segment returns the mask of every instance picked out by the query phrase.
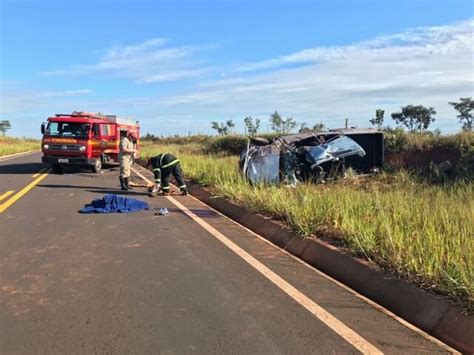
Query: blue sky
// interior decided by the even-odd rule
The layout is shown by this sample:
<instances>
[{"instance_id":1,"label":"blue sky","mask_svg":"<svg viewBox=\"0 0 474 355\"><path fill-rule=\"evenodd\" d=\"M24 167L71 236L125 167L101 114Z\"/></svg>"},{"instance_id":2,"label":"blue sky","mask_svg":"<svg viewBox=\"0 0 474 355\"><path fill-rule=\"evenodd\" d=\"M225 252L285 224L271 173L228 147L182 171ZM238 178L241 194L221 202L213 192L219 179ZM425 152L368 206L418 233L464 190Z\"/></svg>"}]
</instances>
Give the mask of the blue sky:
<instances>
[{"instance_id":1,"label":"blue sky","mask_svg":"<svg viewBox=\"0 0 474 355\"><path fill-rule=\"evenodd\" d=\"M9 119L13 127L9 134L17 136L39 136L39 124L49 115L77 110L96 111L133 116L141 122L144 132L163 134L211 133L210 122L232 119L237 123L237 129L243 131L243 118L249 115L262 119L262 131L266 131L268 117L274 110L311 125L321 121L331 128L340 127L347 116L351 125L366 127L376 108L386 109L386 123L393 124L387 116L403 105L418 104L435 107L438 112L436 124L445 133L460 129L453 110L446 102L473 95L473 1L378 0L250 1L223 0L219 1L103 1L0 0L1 31L0 74L0 119Z\"/></svg>"}]
</instances>

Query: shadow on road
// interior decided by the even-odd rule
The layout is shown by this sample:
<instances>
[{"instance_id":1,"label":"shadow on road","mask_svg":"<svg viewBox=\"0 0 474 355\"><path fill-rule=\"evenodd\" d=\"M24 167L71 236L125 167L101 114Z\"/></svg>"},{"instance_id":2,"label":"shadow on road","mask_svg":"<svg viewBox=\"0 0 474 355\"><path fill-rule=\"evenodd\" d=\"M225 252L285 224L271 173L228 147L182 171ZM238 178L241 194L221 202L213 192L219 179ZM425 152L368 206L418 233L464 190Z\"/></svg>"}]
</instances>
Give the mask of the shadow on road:
<instances>
[{"instance_id":1,"label":"shadow on road","mask_svg":"<svg viewBox=\"0 0 474 355\"><path fill-rule=\"evenodd\" d=\"M120 189L117 187L108 187L88 186L69 185L63 184L53 184L55 185L49 184L41 184L37 185L40 187L51 188L63 188L80 189L82 190L87 189L104 190L99 192L110 191L115 191Z\"/></svg>"},{"instance_id":2,"label":"shadow on road","mask_svg":"<svg viewBox=\"0 0 474 355\"><path fill-rule=\"evenodd\" d=\"M141 192L133 190L131 191L123 191L119 189L113 189L108 191L109 193L111 192L115 193L113 194L128 196L126 195L135 196L148 196L148 192L146 191ZM94 187L91 189L86 191L89 191L87 192L99 193L103 193L106 191L103 191L108 189L104 188L100 188Z\"/></svg>"},{"instance_id":3,"label":"shadow on road","mask_svg":"<svg viewBox=\"0 0 474 355\"><path fill-rule=\"evenodd\" d=\"M37 162L33 163L13 164L0 165L0 175L5 174L34 174L45 168L49 168L49 166L50 165Z\"/></svg>"}]
</instances>

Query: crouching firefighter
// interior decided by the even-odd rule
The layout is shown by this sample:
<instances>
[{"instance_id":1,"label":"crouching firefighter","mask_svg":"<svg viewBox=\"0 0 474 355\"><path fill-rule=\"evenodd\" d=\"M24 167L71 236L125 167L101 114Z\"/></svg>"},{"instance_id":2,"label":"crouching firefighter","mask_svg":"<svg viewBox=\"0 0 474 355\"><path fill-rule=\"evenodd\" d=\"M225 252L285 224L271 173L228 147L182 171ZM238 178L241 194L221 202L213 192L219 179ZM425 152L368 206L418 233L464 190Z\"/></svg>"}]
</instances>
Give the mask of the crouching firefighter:
<instances>
[{"instance_id":1,"label":"crouching firefighter","mask_svg":"<svg viewBox=\"0 0 474 355\"><path fill-rule=\"evenodd\" d=\"M179 160L173 155L168 153L164 153L151 158L148 161L146 167L149 168L151 167L154 174L155 180L155 187L152 192L157 192L161 189L164 195L168 195L170 192L170 186L169 179L171 174L173 175L177 183L182 195L187 195L187 189L184 180L183 174Z\"/></svg>"},{"instance_id":2,"label":"crouching firefighter","mask_svg":"<svg viewBox=\"0 0 474 355\"><path fill-rule=\"evenodd\" d=\"M129 180L131 173L131 167L133 163L133 157L136 150L134 147L133 141L137 139L134 134L135 133L129 132L125 138L124 136L120 142L119 151L120 177L119 176L120 182L121 190L130 190Z\"/></svg>"}]
</instances>

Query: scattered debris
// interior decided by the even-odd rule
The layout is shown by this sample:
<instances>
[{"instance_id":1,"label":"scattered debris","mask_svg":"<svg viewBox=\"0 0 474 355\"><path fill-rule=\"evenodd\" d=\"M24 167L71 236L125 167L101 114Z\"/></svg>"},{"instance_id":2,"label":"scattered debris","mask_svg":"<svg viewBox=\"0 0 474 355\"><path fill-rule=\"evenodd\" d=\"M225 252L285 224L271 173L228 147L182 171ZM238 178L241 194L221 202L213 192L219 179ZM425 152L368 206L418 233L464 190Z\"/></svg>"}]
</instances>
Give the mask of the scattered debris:
<instances>
[{"instance_id":1,"label":"scattered debris","mask_svg":"<svg viewBox=\"0 0 474 355\"><path fill-rule=\"evenodd\" d=\"M129 182L129 185L133 187L140 187L149 188L154 186L151 184L139 183L132 180L132 181Z\"/></svg>"},{"instance_id":2,"label":"scattered debris","mask_svg":"<svg viewBox=\"0 0 474 355\"><path fill-rule=\"evenodd\" d=\"M160 208L157 214L156 212L155 215L168 215L169 212L167 208Z\"/></svg>"}]
</instances>

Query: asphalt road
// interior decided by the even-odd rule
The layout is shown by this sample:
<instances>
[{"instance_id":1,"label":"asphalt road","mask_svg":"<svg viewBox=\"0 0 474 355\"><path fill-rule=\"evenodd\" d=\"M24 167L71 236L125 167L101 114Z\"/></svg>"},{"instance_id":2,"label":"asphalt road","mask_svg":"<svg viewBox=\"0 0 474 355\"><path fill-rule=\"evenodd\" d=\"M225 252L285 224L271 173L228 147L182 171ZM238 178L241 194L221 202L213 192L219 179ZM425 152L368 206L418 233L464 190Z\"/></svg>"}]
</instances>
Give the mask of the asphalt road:
<instances>
[{"instance_id":1,"label":"asphalt road","mask_svg":"<svg viewBox=\"0 0 474 355\"><path fill-rule=\"evenodd\" d=\"M300 262L190 197L148 198L143 189L136 188L127 195L150 202L150 210L128 214L79 214L78 210L90 201L107 193L119 193L116 168L100 174L70 171L62 175L44 174L34 175L48 167L40 163L40 153L0 161L0 354L52 353L102 353L229 354L238 353L287 354L375 352L394 353L446 352L446 348L406 326L329 279L314 269ZM166 216L154 215L159 207L167 207L171 212Z\"/></svg>"}]
</instances>

